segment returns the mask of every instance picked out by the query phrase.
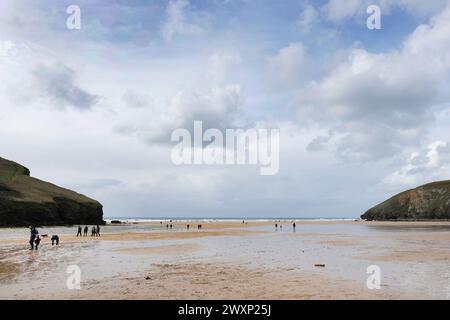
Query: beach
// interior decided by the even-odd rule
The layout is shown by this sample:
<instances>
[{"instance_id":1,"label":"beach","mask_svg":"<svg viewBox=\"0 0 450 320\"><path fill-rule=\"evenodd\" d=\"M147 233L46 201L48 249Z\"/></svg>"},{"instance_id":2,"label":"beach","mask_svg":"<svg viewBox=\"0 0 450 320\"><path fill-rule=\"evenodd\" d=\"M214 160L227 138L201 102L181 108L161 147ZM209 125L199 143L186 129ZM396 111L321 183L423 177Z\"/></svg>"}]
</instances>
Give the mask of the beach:
<instances>
[{"instance_id":1,"label":"beach","mask_svg":"<svg viewBox=\"0 0 450 320\"><path fill-rule=\"evenodd\" d=\"M59 234L60 246L52 246L49 238L43 238L39 250L30 251L28 243L29 232L26 228L0 229L0 299L450 299L450 222L397 222L333 221L295 221L296 229L294 233L291 220L276 221L262 220L230 221L229 220L174 221L172 230L166 228L167 221L130 222L126 224L101 226L101 237L76 237L77 227L40 227L39 234ZM80 289L68 288L69 266L77 266L80 271ZM376 266L380 272L379 288L368 288L369 266ZM282 227L275 231L275 223Z\"/></svg>"}]
</instances>

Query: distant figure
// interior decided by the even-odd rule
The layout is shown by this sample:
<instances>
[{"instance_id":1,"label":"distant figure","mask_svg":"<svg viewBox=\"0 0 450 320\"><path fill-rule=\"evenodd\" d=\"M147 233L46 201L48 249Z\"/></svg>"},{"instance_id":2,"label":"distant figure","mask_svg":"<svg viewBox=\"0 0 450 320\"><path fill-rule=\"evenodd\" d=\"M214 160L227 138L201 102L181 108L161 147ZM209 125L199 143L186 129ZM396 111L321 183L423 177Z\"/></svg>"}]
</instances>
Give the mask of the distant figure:
<instances>
[{"instance_id":1,"label":"distant figure","mask_svg":"<svg viewBox=\"0 0 450 320\"><path fill-rule=\"evenodd\" d=\"M242 220L242 224L246 223L244 222L246 221Z\"/></svg>"},{"instance_id":2,"label":"distant figure","mask_svg":"<svg viewBox=\"0 0 450 320\"><path fill-rule=\"evenodd\" d=\"M84 236L87 236L88 234L88 226L85 226L84 229Z\"/></svg>"},{"instance_id":3,"label":"distant figure","mask_svg":"<svg viewBox=\"0 0 450 320\"><path fill-rule=\"evenodd\" d=\"M37 235L38 237L38 232L36 228L32 226L30 226L30 238L29 242L31 247L30 250L33 250L34 248L34 242L36 238Z\"/></svg>"},{"instance_id":4,"label":"distant figure","mask_svg":"<svg viewBox=\"0 0 450 320\"><path fill-rule=\"evenodd\" d=\"M96 230L95 226L93 227L92 228L91 233L91 237L96 235Z\"/></svg>"},{"instance_id":5,"label":"distant figure","mask_svg":"<svg viewBox=\"0 0 450 320\"><path fill-rule=\"evenodd\" d=\"M294 221L293 226L293 231L294 233L296 229L296 225Z\"/></svg>"},{"instance_id":6,"label":"distant figure","mask_svg":"<svg viewBox=\"0 0 450 320\"><path fill-rule=\"evenodd\" d=\"M100 229L99 225L97 225L96 230L96 236L100 236Z\"/></svg>"},{"instance_id":7,"label":"distant figure","mask_svg":"<svg viewBox=\"0 0 450 320\"><path fill-rule=\"evenodd\" d=\"M187 225L187 229L189 232L189 227L190 227L188 223Z\"/></svg>"},{"instance_id":8,"label":"distant figure","mask_svg":"<svg viewBox=\"0 0 450 320\"><path fill-rule=\"evenodd\" d=\"M282 225L280 223L280 231L282 231Z\"/></svg>"},{"instance_id":9,"label":"distant figure","mask_svg":"<svg viewBox=\"0 0 450 320\"><path fill-rule=\"evenodd\" d=\"M166 224L166 229L169 229L169 224Z\"/></svg>"},{"instance_id":10,"label":"distant figure","mask_svg":"<svg viewBox=\"0 0 450 320\"><path fill-rule=\"evenodd\" d=\"M35 246L35 250L38 250L38 247L41 241L41 237L40 239L39 235L37 235L35 241L34 240Z\"/></svg>"},{"instance_id":11,"label":"distant figure","mask_svg":"<svg viewBox=\"0 0 450 320\"><path fill-rule=\"evenodd\" d=\"M52 245L52 246L56 244L57 245L59 245L59 237L58 235L54 235L51 237Z\"/></svg>"},{"instance_id":12,"label":"distant figure","mask_svg":"<svg viewBox=\"0 0 450 320\"><path fill-rule=\"evenodd\" d=\"M278 229L278 224L276 222L275 226L276 232Z\"/></svg>"},{"instance_id":13,"label":"distant figure","mask_svg":"<svg viewBox=\"0 0 450 320\"><path fill-rule=\"evenodd\" d=\"M82 234L82 227L80 226L78 226L77 238L79 235L81 238Z\"/></svg>"},{"instance_id":14,"label":"distant figure","mask_svg":"<svg viewBox=\"0 0 450 320\"><path fill-rule=\"evenodd\" d=\"M171 225L173 224L170 224L170 228L171 230L173 226Z\"/></svg>"}]
</instances>

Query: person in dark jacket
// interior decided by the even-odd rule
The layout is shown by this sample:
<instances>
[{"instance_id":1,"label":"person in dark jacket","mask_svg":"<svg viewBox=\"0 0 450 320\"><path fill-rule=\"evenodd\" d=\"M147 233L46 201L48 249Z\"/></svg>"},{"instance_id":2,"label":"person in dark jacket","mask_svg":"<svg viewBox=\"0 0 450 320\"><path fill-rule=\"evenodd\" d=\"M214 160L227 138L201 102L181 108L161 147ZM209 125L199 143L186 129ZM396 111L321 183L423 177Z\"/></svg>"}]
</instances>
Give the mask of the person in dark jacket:
<instances>
[{"instance_id":1,"label":"person in dark jacket","mask_svg":"<svg viewBox=\"0 0 450 320\"><path fill-rule=\"evenodd\" d=\"M41 237L40 239L39 235L37 235L35 241L34 239L35 246L35 250L38 250L38 247L41 241Z\"/></svg>"},{"instance_id":2,"label":"person in dark jacket","mask_svg":"<svg viewBox=\"0 0 450 320\"><path fill-rule=\"evenodd\" d=\"M38 234L38 232L36 228L32 226L30 228L30 238L29 243L31 247L30 250L32 250L34 249L34 245L36 237Z\"/></svg>"},{"instance_id":3,"label":"person in dark jacket","mask_svg":"<svg viewBox=\"0 0 450 320\"><path fill-rule=\"evenodd\" d=\"M51 237L52 245L52 246L56 244L57 245L59 245L59 237L58 235L54 235Z\"/></svg>"}]
</instances>

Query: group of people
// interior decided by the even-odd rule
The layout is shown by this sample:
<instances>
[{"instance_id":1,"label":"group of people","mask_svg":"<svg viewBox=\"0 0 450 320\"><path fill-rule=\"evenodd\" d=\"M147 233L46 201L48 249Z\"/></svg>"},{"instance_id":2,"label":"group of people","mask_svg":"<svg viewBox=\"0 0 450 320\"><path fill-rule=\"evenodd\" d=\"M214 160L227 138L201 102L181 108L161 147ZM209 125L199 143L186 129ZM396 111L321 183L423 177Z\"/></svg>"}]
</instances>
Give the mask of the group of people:
<instances>
[{"instance_id":1,"label":"group of people","mask_svg":"<svg viewBox=\"0 0 450 320\"><path fill-rule=\"evenodd\" d=\"M202 229L202 225L200 224L198 224L197 227L198 230ZM186 227L189 232L190 227L189 223L188 225L187 223Z\"/></svg>"},{"instance_id":2,"label":"group of people","mask_svg":"<svg viewBox=\"0 0 450 320\"><path fill-rule=\"evenodd\" d=\"M278 227L279 228L281 232L283 227L281 224L279 226L276 222L275 226L275 230L278 231ZM296 224L294 221L292 225L293 229L293 232L297 231L296 230Z\"/></svg>"},{"instance_id":3,"label":"group of people","mask_svg":"<svg viewBox=\"0 0 450 320\"><path fill-rule=\"evenodd\" d=\"M168 230L173 228L173 225L171 224L166 224L166 229ZM200 224L198 224L197 227L198 230L202 229L202 225ZM188 225L187 223L186 228L189 232L190 227L189 223Z\"/></svg>"},{"instance_id":4,"label":"group of people","mask_svg":"<svg viewBox=\"0 0 450 320\"><path fill-rule=\"evenodd\" d=\"M32 226L30 226L30 238L29 242L30 246L30 250L38 250L41 240L41 237L39 236L39 232L36 227ZM52 245L59 245L59 236L57 235L52 235L51 239ZM42 235L42 237L47 237L47 235Z\"/></svg>"},{"instance_id":5,"label":"group of people","mask_svg":"<svg viewBox=\"0 0 450 320\"><path fill-rule=\"evenodd\" d=\"M42 238L48 237L49 236L45 234L41 237L37 228L33 226L29 226L30 232L30 238L29 242L30 246L30 250L38 250L38 248L42 240ZM89 230L88 226L85 226L84 229L80 226L78 226L78 228L77 237L82 235L82 230L84 236L87 236ZM91 229L91 236L94 236L99 237L100 235L100 227L98 224L97 226L93 226ZM52 235L51 239L52 245L59 245L59 241L60 239L58 235Z\"/></svg>"},{"instance_id":6,"label":"group of people","mask_svg":"<svg viewBox=\"0 0 450 320\"><path fill-rule=\"evenodd\" d=\"M85 226L84 229L80 226L78 226L77 237L80 236L81 238L82 234L82 230L83 232L83 236L88 236L88 232L89 230L88 226ZM91 231L91 236L100 236L100 226L98 225L96 226L92 226Z\"/></svg>"}]
</instances>

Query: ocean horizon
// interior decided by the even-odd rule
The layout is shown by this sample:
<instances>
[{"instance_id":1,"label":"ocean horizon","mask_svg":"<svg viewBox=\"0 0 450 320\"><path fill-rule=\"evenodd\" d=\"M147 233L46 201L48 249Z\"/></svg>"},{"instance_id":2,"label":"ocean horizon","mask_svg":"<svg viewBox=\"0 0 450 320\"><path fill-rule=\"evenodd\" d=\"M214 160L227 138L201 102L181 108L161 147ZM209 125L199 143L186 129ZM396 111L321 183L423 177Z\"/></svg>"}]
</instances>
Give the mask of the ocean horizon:
<instances>
[{"instance_id":1,"label":"ocean horizon","mask_svg":"<svg viewBox=\"0 0 450 320\"><path fill-rule=\"evenodd\" d=\"M104 217L105 221L109 222L113 220L140 222L151 221L214 221L240 221L244 220L253 221L289 221L293 220L308 221L347 221L360 220L360 217L127 217L124 216L120 217Z\"/></svg>"}]
</instances>

